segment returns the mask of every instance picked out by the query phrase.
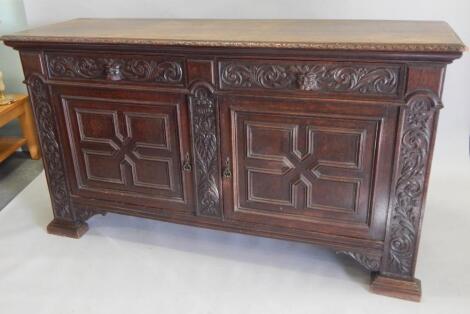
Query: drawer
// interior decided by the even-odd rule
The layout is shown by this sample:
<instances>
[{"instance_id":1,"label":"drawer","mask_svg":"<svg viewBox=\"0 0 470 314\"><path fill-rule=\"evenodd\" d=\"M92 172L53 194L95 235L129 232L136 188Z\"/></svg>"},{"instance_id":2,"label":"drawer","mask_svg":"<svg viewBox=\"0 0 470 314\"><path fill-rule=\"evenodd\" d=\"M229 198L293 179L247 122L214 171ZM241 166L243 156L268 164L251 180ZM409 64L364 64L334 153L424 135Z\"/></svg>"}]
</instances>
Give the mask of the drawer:
<instances>
[{"instance_id":1,"label":"drawer","mask_svg":"<svg viewBox=\"0 0 470 314\"><path fill-rule=\"evenodd\" d=\"M404 65L396 64L365 62L361 63L357 62L309 61L294 60L290 61L282 60L258 60L227 59L218 61L219 81L219 88L225 90L242 90L275 91L285 92L296 91L305 95L332 94L341 95L339 94L356 95L363 97L373 97L396 98L403 96L406 69Z\"/></svg>"},{"instance_id":2,"label":"drawer","mask_svg":"<svg viewBox=\"0 0 470 314\"><path fill-rule=\"evenodd\" d=\"M47 52L45 55L48 75L50 79L101 82L111 82L114 84L146 84L178 86L184 86L185 79L186 75L184 58L164 55L118 54L63 52Z\"/></svg>"}]
</instances>

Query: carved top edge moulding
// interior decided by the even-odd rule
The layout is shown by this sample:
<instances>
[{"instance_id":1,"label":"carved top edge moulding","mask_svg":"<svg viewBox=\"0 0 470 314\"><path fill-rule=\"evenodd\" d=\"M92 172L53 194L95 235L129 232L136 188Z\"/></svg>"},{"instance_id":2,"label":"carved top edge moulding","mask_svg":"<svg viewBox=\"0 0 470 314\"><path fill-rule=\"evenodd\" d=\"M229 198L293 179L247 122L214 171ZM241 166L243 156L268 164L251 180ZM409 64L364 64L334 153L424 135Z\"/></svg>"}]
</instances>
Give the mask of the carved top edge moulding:
<instances>
[{"instance_id":1,"label":"carved top edge moulding","mask_svg":"<svg viewBox=\"0 0 470 314\"><path fill-rule=\"evenodd\" d=\"M328 50L361 50L384 51L435 52L464 52L466 48L464 44L448 24L444 22L422 21L334 20L241 20L191 19L180 20L168 19L77 19L69 21L37 28L2 37L2 41L11 42L85 43L94 44L131 44L154 45L258 48L294 48Z\"/></svg>"}]
</instances>

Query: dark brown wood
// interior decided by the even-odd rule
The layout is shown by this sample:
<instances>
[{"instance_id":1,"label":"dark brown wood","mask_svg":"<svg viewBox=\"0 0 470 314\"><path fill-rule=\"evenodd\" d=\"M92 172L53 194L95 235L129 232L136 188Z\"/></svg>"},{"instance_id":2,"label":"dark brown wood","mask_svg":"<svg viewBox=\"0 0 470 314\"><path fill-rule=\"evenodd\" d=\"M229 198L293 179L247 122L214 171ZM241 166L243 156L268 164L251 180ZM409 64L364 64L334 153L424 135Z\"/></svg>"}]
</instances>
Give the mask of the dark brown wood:
<instances>
[{"instance_id":1,"label":"dark brown wood","mask_svg":"<svg viewBox=\"0 0 470 314\"><path fill-rule=\"evenodd\" d=\"M163 84L182 85L184 78L184 62L182 58L177 58L165 56L137 56L121 54L105 54L101 55L93 54L78 54L61 52L57 53L52 52L45 55L46 59L47 69L49 78L53 79L90 80L104 81L135 82L153 84Z\"/></svg>"},{"instance_id":2,"label":"dark brown wood","mask_svg":"<svg viewBox=\"0 0 470 314\"><path fill-rule=\"evenodd\" d=\"M111 195L124 203L153 204L157 207L161 207L184 210L188 208L187 191L190 187L188 182L184 183L183 165L190 151L188 147L188 130L178 124L178 120L187 119L187 109L183 108L184 98L175 94L154 94L146 97L142 94L120 96L119 93L90 88L75 89L57 86L53 91L53 105L60 114L60 125L67 130L66 162L73 166L75 174L72 189L76 194L93 198L100 198L105 191L109 198Z\"/></svg>"},{"instance_id":3,"label":"dark brown wood","mask_svg":"<svg viewBox=\"0 0 470 314\"><path fill-rule=\"evenodd\" d=\"M391 277L380 275L374 274L371 281L370 290L375 293L392 297L418 302L421 300L421 281L418 279L406 280L402 280Z\"/></svg>"},{"instance_id":4,"label":"dark brown wood","mask_svg":"<svg viewBox=\"0 0 470 314\"><path fill-rule=\"evenodd\" d=\"M300 90L314 92L331 93L335 92L354 93L366 95L397 96L401 91L400 85L403 68L398 65L364 64L357 64L345 62L305 62L289 63L272 60L263 60L262 62L237 60L220 61L220 89L261 89L286 90Z\"/></svg>"},{"instance_id":5,"label":"dark brown wood","mask_svg":"<svg viewBox=\"0 0 470 314\"><path fill-rule=\"evenodd\" d=\"M221 208L220 178L219 163L219 142L217 108L216 98L213 93L212 87L203 85L195 85L192 89L191 93L188 97L191 114L192 136L195 172L194 176L197 189L196 194L196 211L198 215L211 216L216 216L220 217L222 213Z\"/></svg>"},{"instance_id":6,"label":"dark brown wood","mask_svg":"<svg viewBox=\"0 0 470 314\"><path fill-rule=\"evenodd\" d=\"M222 149L223 160L231 160L234 166L233 178L226 179L225 196L232 195L233 200L225 205L225 218L243 221L265 221L272 225L287 226L297 229L317 230L330 233L380 239L384 237L384 217L377 219L374 208L369 205L376 200L389 197L385 190L371 195L370 191L374 186L381 187L391 172L390 165L377 160L377 155L392 154L393 138L382 136L396 127L396 107L373 105L357 103L353 106L334 101L296 100L272 97L260 99L255 97L225 96L220 98L221 121L225 122L222 128L222 140L236 139L231 146ZM382 142L381 147L374 148L380 138ZM378 173L383 181L377 180Z\"/></svg>"},{"instance_id":7,"label":"dark brown wood","mask_svg":"<svg viewBox=\"0 0 470 314\"><path fill-rule=\"evenodd\" d=\"M290 33L263 43L254 33L251 42L224 39L221 33L201 39L192 32L182 33L182 24L205 28L200 22L154 22L141 22L149 29L167 30L159 39L147 34L129 34L124 38L118 37L109 26L119 27L119 21L107 22L82 20L41 30L5 37L6 43L19 50L38 128L54 215L47 232L78 238L88 229L86 222L93 215L111 212L209 228L324 245L349 256L375 275L370 287L373 292L416 301L421 297L420 282L414 276L421 227L445 71L447 64L459 57L464 46L445 24L417 23L409 35L419 34L430 41L389 39L381 29L378 40L360 44L357 38L365 38L368 23L340 22L336 25L357 25L357 32L332 35L318 31L331 28L330 22L320 25L304 42L286 41L299 35ZM108 37L87 36L82 24L103 26ZM296 29L311 22L270 22L265 23L274 29L284 25ZM383 23L369 25L387 25L406 34L405 24ZM227 28L228 35L239 22L218 22L213 23ZM338 42L336 47L327 40L329 35ZM123 25L140 24L126 20Z\"/></svg>"},{"instance_id":8,"label":"dark brown wood","mask_svg":"<svg viewBox=\"0 0 470 314\"><path fill-rule=\"evenodd\" d=\"M68 237L77 239L87 232L89 228L87 222L72 222L66 221L59 219L55 219L49 223L47 227L47 232L51 234Z\"/></svg>"},{"instance_id":9,"label":"dark brown wood","mask_svg":"<svg viewBox=\"0 0 470 314\"><path fill-rule=\"evenodd\" d=\"M255 20L245 19L241 20L197 19L78 19L56 24L48 25L9 36L5 36L6 40L61 43L124 44L232 47L332 49L339 50L398 51L446 51L462 52L465 47L461 41L446 22L438 21L325 20Z\"/></svg>"}]
</instances>

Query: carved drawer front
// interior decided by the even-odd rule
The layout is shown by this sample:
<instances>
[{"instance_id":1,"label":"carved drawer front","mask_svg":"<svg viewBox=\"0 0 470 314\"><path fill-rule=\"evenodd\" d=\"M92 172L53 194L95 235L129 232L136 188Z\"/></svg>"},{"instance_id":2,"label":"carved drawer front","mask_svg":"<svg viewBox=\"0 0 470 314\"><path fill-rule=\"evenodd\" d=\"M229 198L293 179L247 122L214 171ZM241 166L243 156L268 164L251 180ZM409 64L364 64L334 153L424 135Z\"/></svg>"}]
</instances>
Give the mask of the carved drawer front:
<instances>
[{"instance_id":1,"label":"carved drawer front","mask_svg":"<svg viewBox=\"0 0 470 314\"><path fill-rule=\"evenodd\" d=\"M184 59L180 57L173 57L161 55L147 55L82 53L50 52L46 55L47 70L51 79L69 80L104 81L116 83L141 84L149 84L183 86L185 81L184 64Z\"/></svg>"},{"instance_id":2,"label":"carved drawer front","mask_svg":"<svg viewBox=\"0 0 470 314\"><path fill-rule=\"evenodd\" d=\"M268 60L258 61L236 60L224 60L219 62L219 85L221 89L234 90L240 90L293 91L303 91L307 93L334 93L355 94L363 96L399 97L403 91L403 66L390 64L337 62L315 61L308 62L304 61L290 61Z\"/></svg>"},{"instance_id":3,"label":"carved drawer front","mask_svg":"<svg viewBox=\"0 0 470 314\"><path fill-rule=\"evenodd\" d=\"M188 144L188 131L180 127L179 122L187 113L181 96L175 96L170 99L147 101L137 101L124 98L112 99L99 97L100 90L91 95L59 95L65 120L70 150L70 161L75 172L74 193L80 196L151 207L164 208L176 210L190 210L189 183L191 179L191 165ZM102 95L107 96L113 95L103 91Z\"/></svg>"},{"instance_id":4,"label":"carved drawer front","mask_svg":"<svg viewBox=\"0 0 470 314\"><path fill-rule=\"evenodd\" d=\"M334 232L344 232L348 229L358 235L369 235L372 221L372 195L374 180L374 166L377 156L377 144L381 131L381 117L353 115L340 110L344 105L322 109L310 108L301 113L291 114L299 109L283 100L258 100L254 103L247 100L228 98L222 106L223 114L231 120L230 127L223 128L226 137L230 136L234 139L231 147L224 147L225 158L233 159L233 190L223 195L233 195L233 201L226 203L226 217L237 220L245 220L284 226L292 226L314 230L327 230L326 226L331 223L346 226L344 230L339 227L334 228ZM281 109L283 105L290 105L290 111Z\"/></svg>"}]
</instances>

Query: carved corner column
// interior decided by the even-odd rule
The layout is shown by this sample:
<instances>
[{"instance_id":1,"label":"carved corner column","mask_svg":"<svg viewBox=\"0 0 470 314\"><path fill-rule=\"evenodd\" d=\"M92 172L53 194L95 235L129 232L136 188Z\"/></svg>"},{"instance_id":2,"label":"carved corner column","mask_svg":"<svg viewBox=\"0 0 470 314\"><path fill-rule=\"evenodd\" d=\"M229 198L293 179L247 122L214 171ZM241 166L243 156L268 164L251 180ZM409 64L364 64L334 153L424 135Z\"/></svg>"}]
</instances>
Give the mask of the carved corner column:
<instances>
[{"instance_id":1,"label":"carved corner column","mask_svg":"<svg viewBox=\"0 0 470 314\"><path fill-rule=\"evenodd\" d=\"M442 106L438 95L430 90L415 90L407 96L405 105L401 108L400 121L400 127L395 166L385 244L385 248L379 274L374 275L370 289L374 292L419 302L421 295L421 283L414 276L418 245L428 179L438 113Z\"/></svg>"},{"instance_id":2,"label":"carved corner column","mask_svg":"<svg viewBox=\"0 0 470 314\"><path fill-rule=\"evenodd\" d=\"M47 180L50 192L54 218L52 222L47 226L48 233L77 238L81 237L88 229L88 226L85 221L91 215L82 213L77 213L73 208L70 202L70 198L67 186L66 176L59 139L56 127L54 112L51 102L49 89L42 76L38 74L31 74L26 81L33 111L35 116L42 153L42 157Z\"/></svg>"},{"instance_id":3,"label":"carved corner column","mask_svg":"<svg viewBox=\"0 0 470 314\"><path fill-rule=\"evenodd\" d=\"M220 140L219 135L217 99L213 92L212 86L204 82L196 82L190 90L189 100L193 154L193 163L195 167L196 205L196 214L201 216L214 217L222 217L222 212L221 208L220 165L219 155Z\"/></svg>"}]
</instances>

